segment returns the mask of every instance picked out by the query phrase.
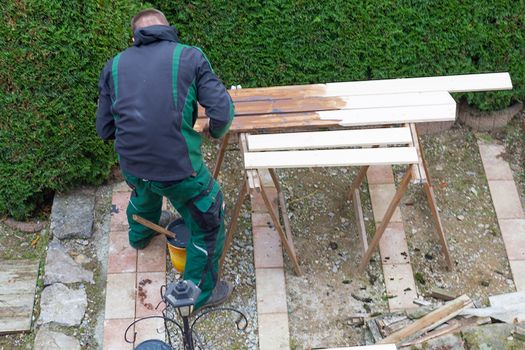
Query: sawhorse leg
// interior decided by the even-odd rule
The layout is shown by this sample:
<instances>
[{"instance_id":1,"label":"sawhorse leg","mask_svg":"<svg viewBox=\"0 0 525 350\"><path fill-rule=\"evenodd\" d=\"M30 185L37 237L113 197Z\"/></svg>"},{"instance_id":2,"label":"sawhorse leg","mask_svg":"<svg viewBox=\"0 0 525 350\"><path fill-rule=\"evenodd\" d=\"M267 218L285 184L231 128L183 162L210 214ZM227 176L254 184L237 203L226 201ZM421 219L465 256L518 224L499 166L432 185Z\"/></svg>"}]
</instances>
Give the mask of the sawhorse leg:
<instances>
[{"instance_id":1,"label":"sawhorse leg","mask_svg":"<svg viewBox=\"0 0 525 350\"><path fill-rule=\"evenodd\" d=\"M445 258L448 270L453 270L453 265L448 248L443 227L440 218L432 185L432 182L422 148L420 145L419 138L415 124L410 124L414 144L419 154L420 162L418 166L419 170L422 174L423 188L425 192L430 210L435 224L436 230L441 246L441 250Z\"/></svg>"},{"instance_id":2,"label":"sawhorse leg","mask_svg":"<svg viewBox=\"0 0 525 350\"><path fill-rule=\"evenodd\" d=\"M367 267L369 262L372 255L376 249L382 236L390 221L400 201L407 189L411 178L412 178L412 169L413 165L410 165L407 170L400 184L383 217L379 227L377 229L369 246L367 250L364 254L358 269L359 272L363 272L366 267Z\"/></svg>"},{"instance_id":3,"label":"sawhorse leg","mask_svg":"<svg viewBox=\"0 0 525 350\"><path fill-rule=\"evenodd\" d=\"M240 213L241 208L247 194L247 181L245 176L241 186L239 195L233 211L227 231L226 236L225 242L222 255L220 259L219 266L219 276L221 275L223 264L228 251L232 243L234 234L236 230L238 221L238 217Z\"/></svg>"},{"instance_id":4,"label":"sawhorse leg","mask_svg":"<svg viewBox=\"0 0 525 350\"><path fill-rule=\"evenodd\" d=\"M273 169L269 169L273 181L278 192L279 199L283 221L285 225L285 231L281 226L278 215L274 210L270 200L262 184L260 187L260 192L276 229L279 234L284 247L292 263L294 271L298 276L302 275L302 272L300 268L298 258L295 251L291 232L291 228L289 223L283 194L277 177ZM256 174L260 177L259 170Z\"/></svg>"},{"instance_id":5,"label":"sawhorse leg","mask_svg":"<svg viewBox=\"0 0 525 350\"><path fill-rule=\"evenodd\" d=\"M225 153L229 141L230 135L230 133L227 133L222 140L218 156L215 165L213 173L213 178L216 179L218 177Z\"/></svg>"}]
</instances>

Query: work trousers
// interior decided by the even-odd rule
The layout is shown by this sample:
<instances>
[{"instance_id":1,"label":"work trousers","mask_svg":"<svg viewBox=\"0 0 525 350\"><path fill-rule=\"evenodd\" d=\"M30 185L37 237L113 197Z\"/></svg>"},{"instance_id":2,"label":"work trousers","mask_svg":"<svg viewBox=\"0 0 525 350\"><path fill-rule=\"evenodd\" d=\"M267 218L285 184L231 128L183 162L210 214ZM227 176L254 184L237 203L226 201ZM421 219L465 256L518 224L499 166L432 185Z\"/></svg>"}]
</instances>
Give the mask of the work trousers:
<instances>
[{"instance_id":1,"label":"work trousers","mask_svg":"<svg viewBox=\"0 0 525 350\"><path fill-rule=\"evenodd\" d=\"M135 249L141 249L148 245L155 232L133 220L132 216L135 214L158 224L161 214L163 196L167 197L171 203L180 214L191 233L186 250L186 261L183 278L194 282L202 291L200 296L195 305L197 309L208 300L217 282L218 276L218 263L223 251L225 237L223 196L218 183L211 176L206 166L202 165L200 169L191 176L183 180L175 182L160 182L141 179L123 172L128 185L133 189L127 209L127 214L129 226L129 242Z\"/></svg>"}]
</instances>

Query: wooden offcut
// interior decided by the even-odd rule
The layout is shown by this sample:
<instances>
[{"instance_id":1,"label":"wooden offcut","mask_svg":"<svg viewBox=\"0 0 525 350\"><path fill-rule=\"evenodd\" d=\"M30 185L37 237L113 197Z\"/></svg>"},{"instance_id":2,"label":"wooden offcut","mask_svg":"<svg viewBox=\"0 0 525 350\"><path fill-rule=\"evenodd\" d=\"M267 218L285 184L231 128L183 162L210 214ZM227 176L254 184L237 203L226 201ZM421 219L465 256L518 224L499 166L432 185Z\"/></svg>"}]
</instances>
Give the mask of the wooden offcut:
<instances>
[{"instance_id":1,"label":"wooden offcut","mask_svg":"<svg viewBox=\"0 0 525 350\"><path fill-rule=\"evenodd\" d=\"M39 261L29 260L0 260L0 334L3 334L28 331L31 329L31 325L38 273L39 265Z\"/></svg>"},{"instance_id":2,"label":"wooden offcut","mask_svg":"<svg viewBox=\"0 0 525 350\"><path fill-rule=\"evenodd\" d=\"M472 302L468 296L463 295L424 316L420 319L401 330L388 336L379 342L383 344L394 343L398 344L403 340L420 332L430 330L458 315L462 310L472 305Z\"/></svg>"}]
</instances>

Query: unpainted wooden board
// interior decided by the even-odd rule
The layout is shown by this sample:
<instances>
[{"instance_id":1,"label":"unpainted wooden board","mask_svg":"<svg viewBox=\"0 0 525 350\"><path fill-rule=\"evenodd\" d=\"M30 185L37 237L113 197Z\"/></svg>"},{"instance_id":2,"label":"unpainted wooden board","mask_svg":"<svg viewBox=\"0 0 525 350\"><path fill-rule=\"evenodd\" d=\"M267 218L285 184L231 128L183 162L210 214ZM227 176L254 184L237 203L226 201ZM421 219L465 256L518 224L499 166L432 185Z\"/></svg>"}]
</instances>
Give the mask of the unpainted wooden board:
<instances>
[{"instance_id":1,"label":"unpainted wooden board","mask_svg":"<svg viewBox=\"0 0 525 350\"><path fill-rule=\"evenodd\" d=\"M396 164L414 164L418 162L417 153L414 147L395 147L391 148L346 149L322 150L296 151L264 152L249 152L244 154L245 169L270 168L286 168L319 167L351 166Z\"/></svg>"},{"instance_id":2,"label":"unpainted wooden board","mask_svg":"<svg viewBox=\"0 0 525 350\"><path fill-rule=\"evenodd\" d=\"M470 299L467 295L462 295L456 299L429 313L400 331L392 334L382 340L381 343L397 343L419 332L424 332L433 329L439 325L451 319L460 313L464 309L470 305L473 305Z\"/></svg>"},{"instance_id":3,"label":"unpainted wooden board","mask_svg":"<svg viewBox=\"0 0 525 350\"><path fill-rule=\"evenodd\" d=\"M343 147L382 145L393 145L410 144L412 140L410 128L406 127L398 127L394 128L386 128L328 131L291 133L273 134L248 135L248 148L250 152L257 151L304 149L336 148Z\"/></svg>"},{"instance_id":4,"label":"unpainted wooden board","mask_svg":"<svg viewBox=\"0 0 525 350\"><path fill-rule=\"evenodd\" d=\"M38 272L39 262L30 260L0 260L0 334L24 331L30 330Z\"/></svg>"}]
</instances>

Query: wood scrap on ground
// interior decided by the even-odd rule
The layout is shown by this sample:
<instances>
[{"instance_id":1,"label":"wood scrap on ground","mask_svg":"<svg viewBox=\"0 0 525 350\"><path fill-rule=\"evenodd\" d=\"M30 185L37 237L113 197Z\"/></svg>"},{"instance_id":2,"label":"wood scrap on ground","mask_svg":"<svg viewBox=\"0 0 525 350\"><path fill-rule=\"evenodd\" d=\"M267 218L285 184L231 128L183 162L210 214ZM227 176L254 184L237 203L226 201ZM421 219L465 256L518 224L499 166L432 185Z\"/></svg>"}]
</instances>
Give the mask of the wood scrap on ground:
<instances>
[{"instance_id":1,"label":"wood scrap on ground","mask_svg":"<svg viewBox=\"0 0 525 350\"><path fill-rule=\"evenodd\" d=\"M443 338L450 337L454 334L466 331L475 327L501 322L515 325L511 334L516 340L525 341L525 292L517 292L488 297L492 306L483 308L476 308L472 300L468 296L463 295L441 306L432 305L422 306L418 309L380 315L376 317L364 317L363 319L375 344L395 344L400 348L408 348L416 345Z\"/></svg>"}]
</instances>

